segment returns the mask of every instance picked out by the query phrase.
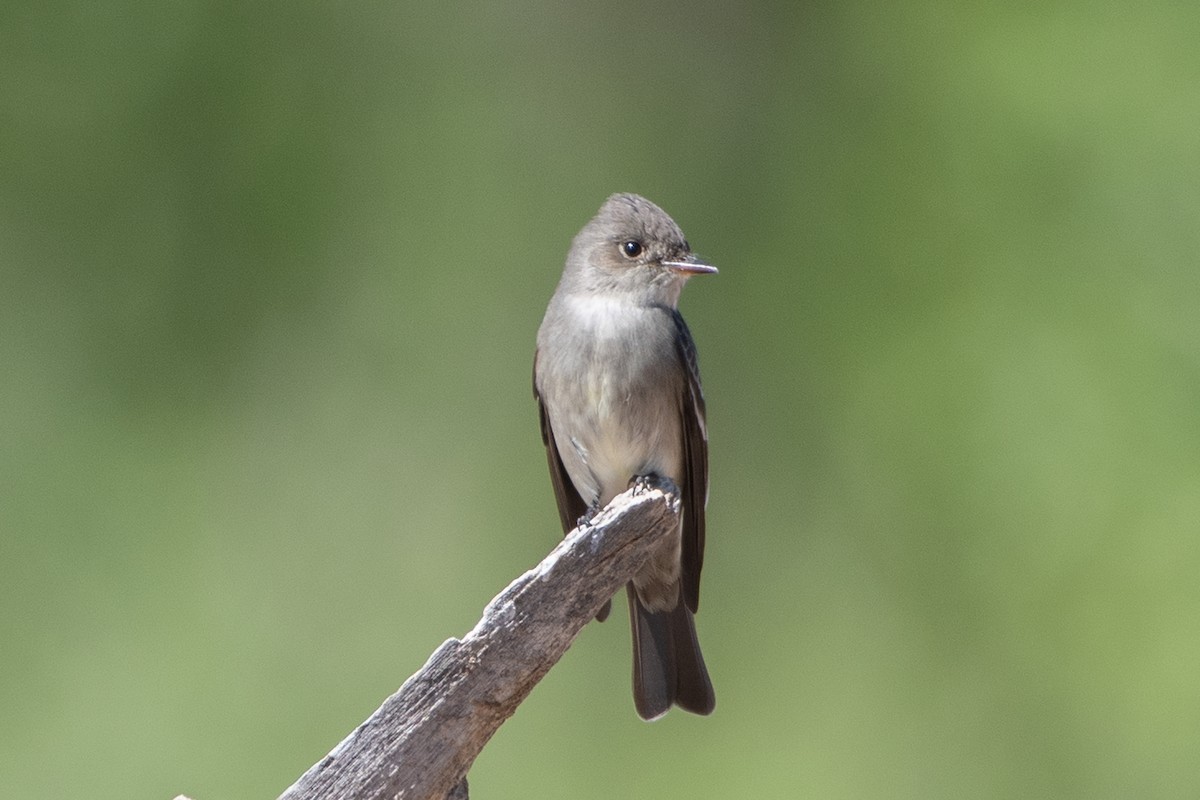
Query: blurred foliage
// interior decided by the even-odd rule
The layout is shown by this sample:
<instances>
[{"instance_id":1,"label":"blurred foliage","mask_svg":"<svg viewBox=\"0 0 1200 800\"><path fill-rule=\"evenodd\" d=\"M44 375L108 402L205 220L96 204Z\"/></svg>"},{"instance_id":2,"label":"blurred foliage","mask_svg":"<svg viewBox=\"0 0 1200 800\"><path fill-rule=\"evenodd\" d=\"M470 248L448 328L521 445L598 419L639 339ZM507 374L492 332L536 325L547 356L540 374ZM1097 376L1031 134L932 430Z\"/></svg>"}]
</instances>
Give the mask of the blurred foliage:
<instances>
[{"instance_id":1,"label":"blurred foliage","mask_svg":"<svg viewBox=\"0 0 1200 800\"><path fill-rule=\"evenodd\" d=\"M589 629L478 760L470 779L478 797L1167 798L1200 795L1200 224L1200 8L1186 4L698 3L591 3L6 3L0 19L0 796L273 798L413 672L442 639L469 630L485 602L559 538L529 387L533 337L571 237L611 191L639 191L665 207L722 274L692 283L682 302L700 349L710 410L713 478L701 632L719 696L716 715L639 723L629 695L629 640L623 614Z\"/></svg>"}]
</instances>

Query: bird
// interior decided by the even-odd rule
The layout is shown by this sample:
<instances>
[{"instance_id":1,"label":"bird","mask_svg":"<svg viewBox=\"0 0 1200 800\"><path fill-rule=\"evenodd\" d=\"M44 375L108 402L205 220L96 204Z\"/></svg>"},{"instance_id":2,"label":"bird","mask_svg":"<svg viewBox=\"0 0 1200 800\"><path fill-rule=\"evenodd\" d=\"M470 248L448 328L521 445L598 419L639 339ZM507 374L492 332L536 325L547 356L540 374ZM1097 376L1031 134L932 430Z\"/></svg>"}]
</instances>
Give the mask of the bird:
<instances>
[{"instance_id":1,"label":"bird","mask_svg":"<svg viewBox=\"0 0 1200 800\"><path fill-rule=\"evenodd\" d=\"M661 542L626 585L633 643L633 694L636 712L646 721L662 717L672 705L705 716L715 709L715 695L697 637L694 615L698 610L708 488L708 449L705 405L694 340L677 306L682 289L692 276L716 273L718 269L693 254L680 228L662 208L634 193L612 194L572 241L559 283L550 300L537 336L534 364L534 390L551 479L564 534L593 515L638 479L654 475L671 479L681 491L681 525ZM596 616L603 621L612 605L610 600Z\"/></svg>"}]
</instances>

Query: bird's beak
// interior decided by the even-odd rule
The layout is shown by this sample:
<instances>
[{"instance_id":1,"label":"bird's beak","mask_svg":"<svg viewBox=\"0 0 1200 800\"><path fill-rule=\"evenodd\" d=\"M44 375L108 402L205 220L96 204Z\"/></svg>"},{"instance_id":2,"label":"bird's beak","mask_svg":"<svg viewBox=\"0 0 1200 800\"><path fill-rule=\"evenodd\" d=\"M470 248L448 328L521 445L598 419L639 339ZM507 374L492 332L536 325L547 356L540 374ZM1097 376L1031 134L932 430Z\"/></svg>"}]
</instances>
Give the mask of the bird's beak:
<instances>
[{"instance_id":1,"label":"bird's beak","mask_svg":"<svg viewBox=\"0 0 1200 800\"><path fill-rule=\"evenodd\" d=\"M693 255L689 254L682 261L662 261L662 265L686 274L714 274L719 271L716 267Z\"/></svg>"}]
</instances>

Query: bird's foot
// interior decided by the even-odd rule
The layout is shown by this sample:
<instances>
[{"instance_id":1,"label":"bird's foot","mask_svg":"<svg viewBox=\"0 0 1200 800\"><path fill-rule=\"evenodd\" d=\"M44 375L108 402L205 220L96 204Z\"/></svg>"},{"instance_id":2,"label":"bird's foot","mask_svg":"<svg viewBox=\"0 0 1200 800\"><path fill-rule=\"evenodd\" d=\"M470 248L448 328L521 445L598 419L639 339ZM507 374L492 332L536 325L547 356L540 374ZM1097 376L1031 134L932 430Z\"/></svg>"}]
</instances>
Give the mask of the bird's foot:
<instances>
[{"instance_id":1,"label":"bird's foot","mask_svg":"<svg viewBox=\"0 0 1200 800\"><path fill-rule=\"evenodd\" d=\"M585 513L577 519L577 527L582 527L589 526L592 520L599 512L601 510L598 502L595 502L590 505Z\"/></svg>"},{"instance_id":2,"label":"bird's foot","mask_svg":"<svg viewBox=\"0 0 1200 800\"><path fill-rule=\"evenodd\" d=\"M650 475L635 475L629 482L629 488L633 490L635 494L640 494L648 491L653 488L651 481L654 476Z\"/></svg>"}]
</instances>

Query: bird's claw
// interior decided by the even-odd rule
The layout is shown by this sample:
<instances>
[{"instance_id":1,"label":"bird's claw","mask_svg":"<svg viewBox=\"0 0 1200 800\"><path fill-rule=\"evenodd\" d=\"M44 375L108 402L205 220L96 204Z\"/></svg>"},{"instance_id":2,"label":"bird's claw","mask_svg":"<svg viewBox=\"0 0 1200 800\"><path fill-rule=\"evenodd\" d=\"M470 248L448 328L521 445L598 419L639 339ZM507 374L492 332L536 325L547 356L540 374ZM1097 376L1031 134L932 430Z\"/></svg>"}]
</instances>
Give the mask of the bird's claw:
<instances>
[{"instance_id":1,"label":"bird's claw","mask_svg":"<svg viewBox=\"0 0 1200 800\"><path fill-rule=\"evenodd\" d=\"M590 525L592 520L600 511L600 507L598 503L592 503L584 514L577 519L577 527L585 527Z\"/></svg>"},{"instance_id":2,"label":"bird's claw","mask_svg":"<svg viewBox=\"0 0 1200 800\"><path fill-rule=\"evenodd\" d=\"M651 475L635 475L631 480L628 487L633 490L635 494L641 494L651 489Z\"/></svg>"}]
</instances>

